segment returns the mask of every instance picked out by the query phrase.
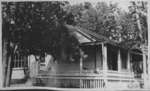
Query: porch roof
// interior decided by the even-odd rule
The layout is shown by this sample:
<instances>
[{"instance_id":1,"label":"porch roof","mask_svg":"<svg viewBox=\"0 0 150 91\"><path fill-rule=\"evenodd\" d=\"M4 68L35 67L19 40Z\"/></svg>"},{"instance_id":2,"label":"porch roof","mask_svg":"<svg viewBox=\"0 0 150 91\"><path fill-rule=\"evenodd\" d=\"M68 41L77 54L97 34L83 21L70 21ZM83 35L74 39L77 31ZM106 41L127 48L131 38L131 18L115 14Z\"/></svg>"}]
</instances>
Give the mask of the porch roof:
<instances>
[{"instance_id":1,"label":"porch roof","mask_svg":"<svg viewBox=\"0 0 150 91\"><path fill-rule=\"evenodd\" d=\"M102 43L108 43L114 45L118 44L104 36L93 32L80 27L69 25L65 25L69 30L70 32L75 33L73 34L77 36L76 37L79 41L81 44L93 44L91 45Z\"/></svg>"}]
</instances>

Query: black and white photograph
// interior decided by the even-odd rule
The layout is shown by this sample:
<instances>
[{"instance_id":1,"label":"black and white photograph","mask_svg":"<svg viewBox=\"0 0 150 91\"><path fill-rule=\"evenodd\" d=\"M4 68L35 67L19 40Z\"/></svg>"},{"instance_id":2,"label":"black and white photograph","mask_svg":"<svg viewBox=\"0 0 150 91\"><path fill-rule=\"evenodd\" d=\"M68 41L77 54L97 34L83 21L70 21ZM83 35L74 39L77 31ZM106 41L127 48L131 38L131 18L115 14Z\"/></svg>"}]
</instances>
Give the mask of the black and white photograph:
<instances>
[{"instance_id":1,"label":"black and white photograph","mask_svg":"<svg viewBox=\"0 0 150 91\"><path fill-rule=\"evenodd\" d=\"M29 0L25 1L11 0L2 0L0 6L0 12L1 10L0 19L0 88L4 91L54 91L58 90L65 91L150 91L150 42L150 5L148 0L77 0Z\"/></svg>"}]
</instances>

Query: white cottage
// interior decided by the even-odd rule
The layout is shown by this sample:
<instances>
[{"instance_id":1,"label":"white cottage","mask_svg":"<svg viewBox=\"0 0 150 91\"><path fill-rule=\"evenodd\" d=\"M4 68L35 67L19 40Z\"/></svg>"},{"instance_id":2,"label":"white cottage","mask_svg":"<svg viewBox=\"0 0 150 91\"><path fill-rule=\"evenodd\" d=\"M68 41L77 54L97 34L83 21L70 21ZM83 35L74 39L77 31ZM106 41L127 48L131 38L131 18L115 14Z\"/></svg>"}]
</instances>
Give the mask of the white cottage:
<instances>
[{"instance_id":1,"label":"white cottage","mask_svg":"<svg viewBox=\"0 0 150 91\"><path fill-rule=\"evenodd\" d=\"M71 32L75 33L77 38L80 43L80 47L81 47L86 57L85 58L81 58L79 61L75 62L51 62L51 66L49 70L48 71L38 70L38 74L37 79L34 83L44 84L42 85L45 86L56 87L67 88L96 88L100 89L109 88L107 89L113 88L118 89L139 88L143 88L145 84L144 82L148 78L144 78L147 74L147 53L143 52L140 48L128 49L122 47L117 45L117 44L105 37L84 29L78 27L74 27L70 25L66 25L66 26Z\"/></svg>"}]
</instances>

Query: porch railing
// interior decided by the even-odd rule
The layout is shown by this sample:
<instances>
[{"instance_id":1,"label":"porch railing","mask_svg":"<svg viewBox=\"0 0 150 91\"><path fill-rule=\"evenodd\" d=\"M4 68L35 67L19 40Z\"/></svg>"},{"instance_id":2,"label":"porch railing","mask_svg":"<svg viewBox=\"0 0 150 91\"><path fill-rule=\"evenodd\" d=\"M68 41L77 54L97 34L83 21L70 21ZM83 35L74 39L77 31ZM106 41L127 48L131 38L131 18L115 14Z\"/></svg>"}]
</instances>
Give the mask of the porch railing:
<instances>
[{"instance_id":1,"label":"porch railing","mask_svg":"<svg viewBox=\"0 0 150 91\"><path fill-rule=\"evenodd\" d=\"M49 76L47 77L39 76L36 78L36 82L35 83L39 85L43 85L44 84L46 86L56 87L71 88L104 88L105 86L104 78L93 76L87 76L89 77L85 76L60 76L56 75L58 76Z\"/></svg>"},{"instance_id":2,"label":"porch railing","mask_svg":"<svg viewBox=\"0 0 150 91\"><path fill-rule=\"evenodd\" d=\"M142 79L141 82L137 79L135 79L133 75L131 74L133 73L125 72L119 72L108 71L107 73L107 77L104 77L103 73L101 72L97 74L98 73L80 73L78 72L64 73L65 74L61 73L57 74L59 73L52 73L48 75L44 74L43 76L43 74L39 74L36 78L35 83L34 81L35 85L37 85L41 86L41 85L50 87L54 87L69 88L106 88L107 83L106 85L105 81L107 80L110 86L111 83L112 87L116 86L117 87L118 85L124 87L126 86L126 88L133 87L135 85L138 85L134 82L138 81L140 86L141 83L142 85ZM132 85L133 85L133 86L130 86Z\"/></svg>"},{"instance_id":3,"label":"porch railing","mask_svg":"<svg viewBox=\"0 0 150 91\"><path fill-rule=\"evenodd\" d=\"M28 67L28 62L27 57L20 55L14 55L13 65L13 69L23 69L27 67Z\"/></svg>"},{"instance_id":4,"label":"porch railing","mask_svg":"<svg viewBox=\"0 0 150 91\"><path fill-rule=\"evenodd\" d=\"M81 89L82 88L104 88L105 85L104 80L105 79L84 79L81 81L83 81Z\"/></svg>"}]
</instances>

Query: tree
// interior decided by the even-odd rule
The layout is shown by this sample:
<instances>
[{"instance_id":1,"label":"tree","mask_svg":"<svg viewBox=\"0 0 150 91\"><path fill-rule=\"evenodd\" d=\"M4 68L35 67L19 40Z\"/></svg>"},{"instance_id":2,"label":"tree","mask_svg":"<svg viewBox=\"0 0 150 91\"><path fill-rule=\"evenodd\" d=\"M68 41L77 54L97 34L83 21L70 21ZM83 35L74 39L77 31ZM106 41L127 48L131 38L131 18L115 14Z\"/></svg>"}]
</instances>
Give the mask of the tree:
<instances>
[{"instance_id":1,"label":"tree","mask_svg":"<svg viewBox=\"0 0 150 91\"><path fill-rule=\"evenodd\" d=\"M85 2L87 3L72 6L71 10L70 10L77 19L76 24L76 25L92 31L103 35L107 37L111 40L117 43L122 46L129 48L131 48L136 45L138 45L143 42L142 41L139 37L139 35L145 36L143 35L148 33L146 33L147 29L146 14L146 4L142 4L142 8L138 9L140 17L139 16L141 24L137 24L137 21L133 18L133 14L129 12L127 12L118 7L118 4L116 3L112 3L108 4L104 2L98 2L95 7L89 2ZM139 28L139 25L141 25L141 31L143 32L141 35L141 32L138 32ZM146 38L145 40L147 40Z\"/></svg>"},{"instance_id":2,"label":"tree","mask_svg":"<svg viewBox=\"0 0 150 91\"><path fill-rule=\"evenodd\" d=\"M124 26L125 30L123 31L127 31L127 33L123 32L123 33L127 34L123 37L126 37L124 41L120 44L122 45L129 46L129 48L135 47L139 47L143 45L143 44L146 45L147 45L148 41L147 43L148 38L148 34L147 19L147 3L143 1L138 1L140 2L130 2L131 4L129 7L129 12L127 12L127 13L124 17L124 19L122 16L123 21L124 20L126 21L121 25Z\"/></svg>"},{"instance_id":3,"label":"tree","mask_svg":"<svg viewBox=\"0 0 150 91\"><path fill-rule=\"evenodd\" d=\"M109 33L113 30L118 26L114 16L114 9L116 9L118 8L114 5L107 5L107 3L103 2L98 2L95 7L91 4L88 2L84 2L86 3L82 4L75 6L77 5L72 6L71 10L70 10L74 15L77 18L76 25L92 31L106 36L109 37L111 37L113 33Z\"/></svg>"},{"instance_id":4,"label":"tree","mask_svg":"<svg viewBox=\"0 0 150 91\"><path fill-rule=\"evenodd\" d=\"M132 1L134 2L130 2L131 4L129 7L130 12L133 18L136 23L138 30L139 34L138 32L139 35L138 36L142 41L143 37L145 39L143 40L146 44L147 42L148 37L147 33L148 35L147 31L148 33L147 28L147 3L143 1L136 2Z\"/></svg>"},{"instance_id":5,"label":"tree","mask_svg":"<svg viewBox=\"0 0 150 91\"><path fill-rule=\"evenodd\" d=\"M78 52L79 48L78 47L78 42L74 36L69 33L67 27L66 29L65 24L73 24L74 22L74 18L72 14L67 12L64 7L70 3L62 1L60 2L56 1L53 1L49 2L3 2L2 5L2 15L3 23L2 21L3 44L4 58L3 62L5 65L5 81L4 86L8 86L10 85L10 81L12 69L13 58L16 52L16 50L18 50L20 54L25 55L27 56L31 54L43 56L45 52L51 54L54 58L58 60L63 57L61 53L64 52L65 54L69 54L69 57L66 57L69 59L75 55L75 54L72 53Z\"/></svg>"}]
</instances>

